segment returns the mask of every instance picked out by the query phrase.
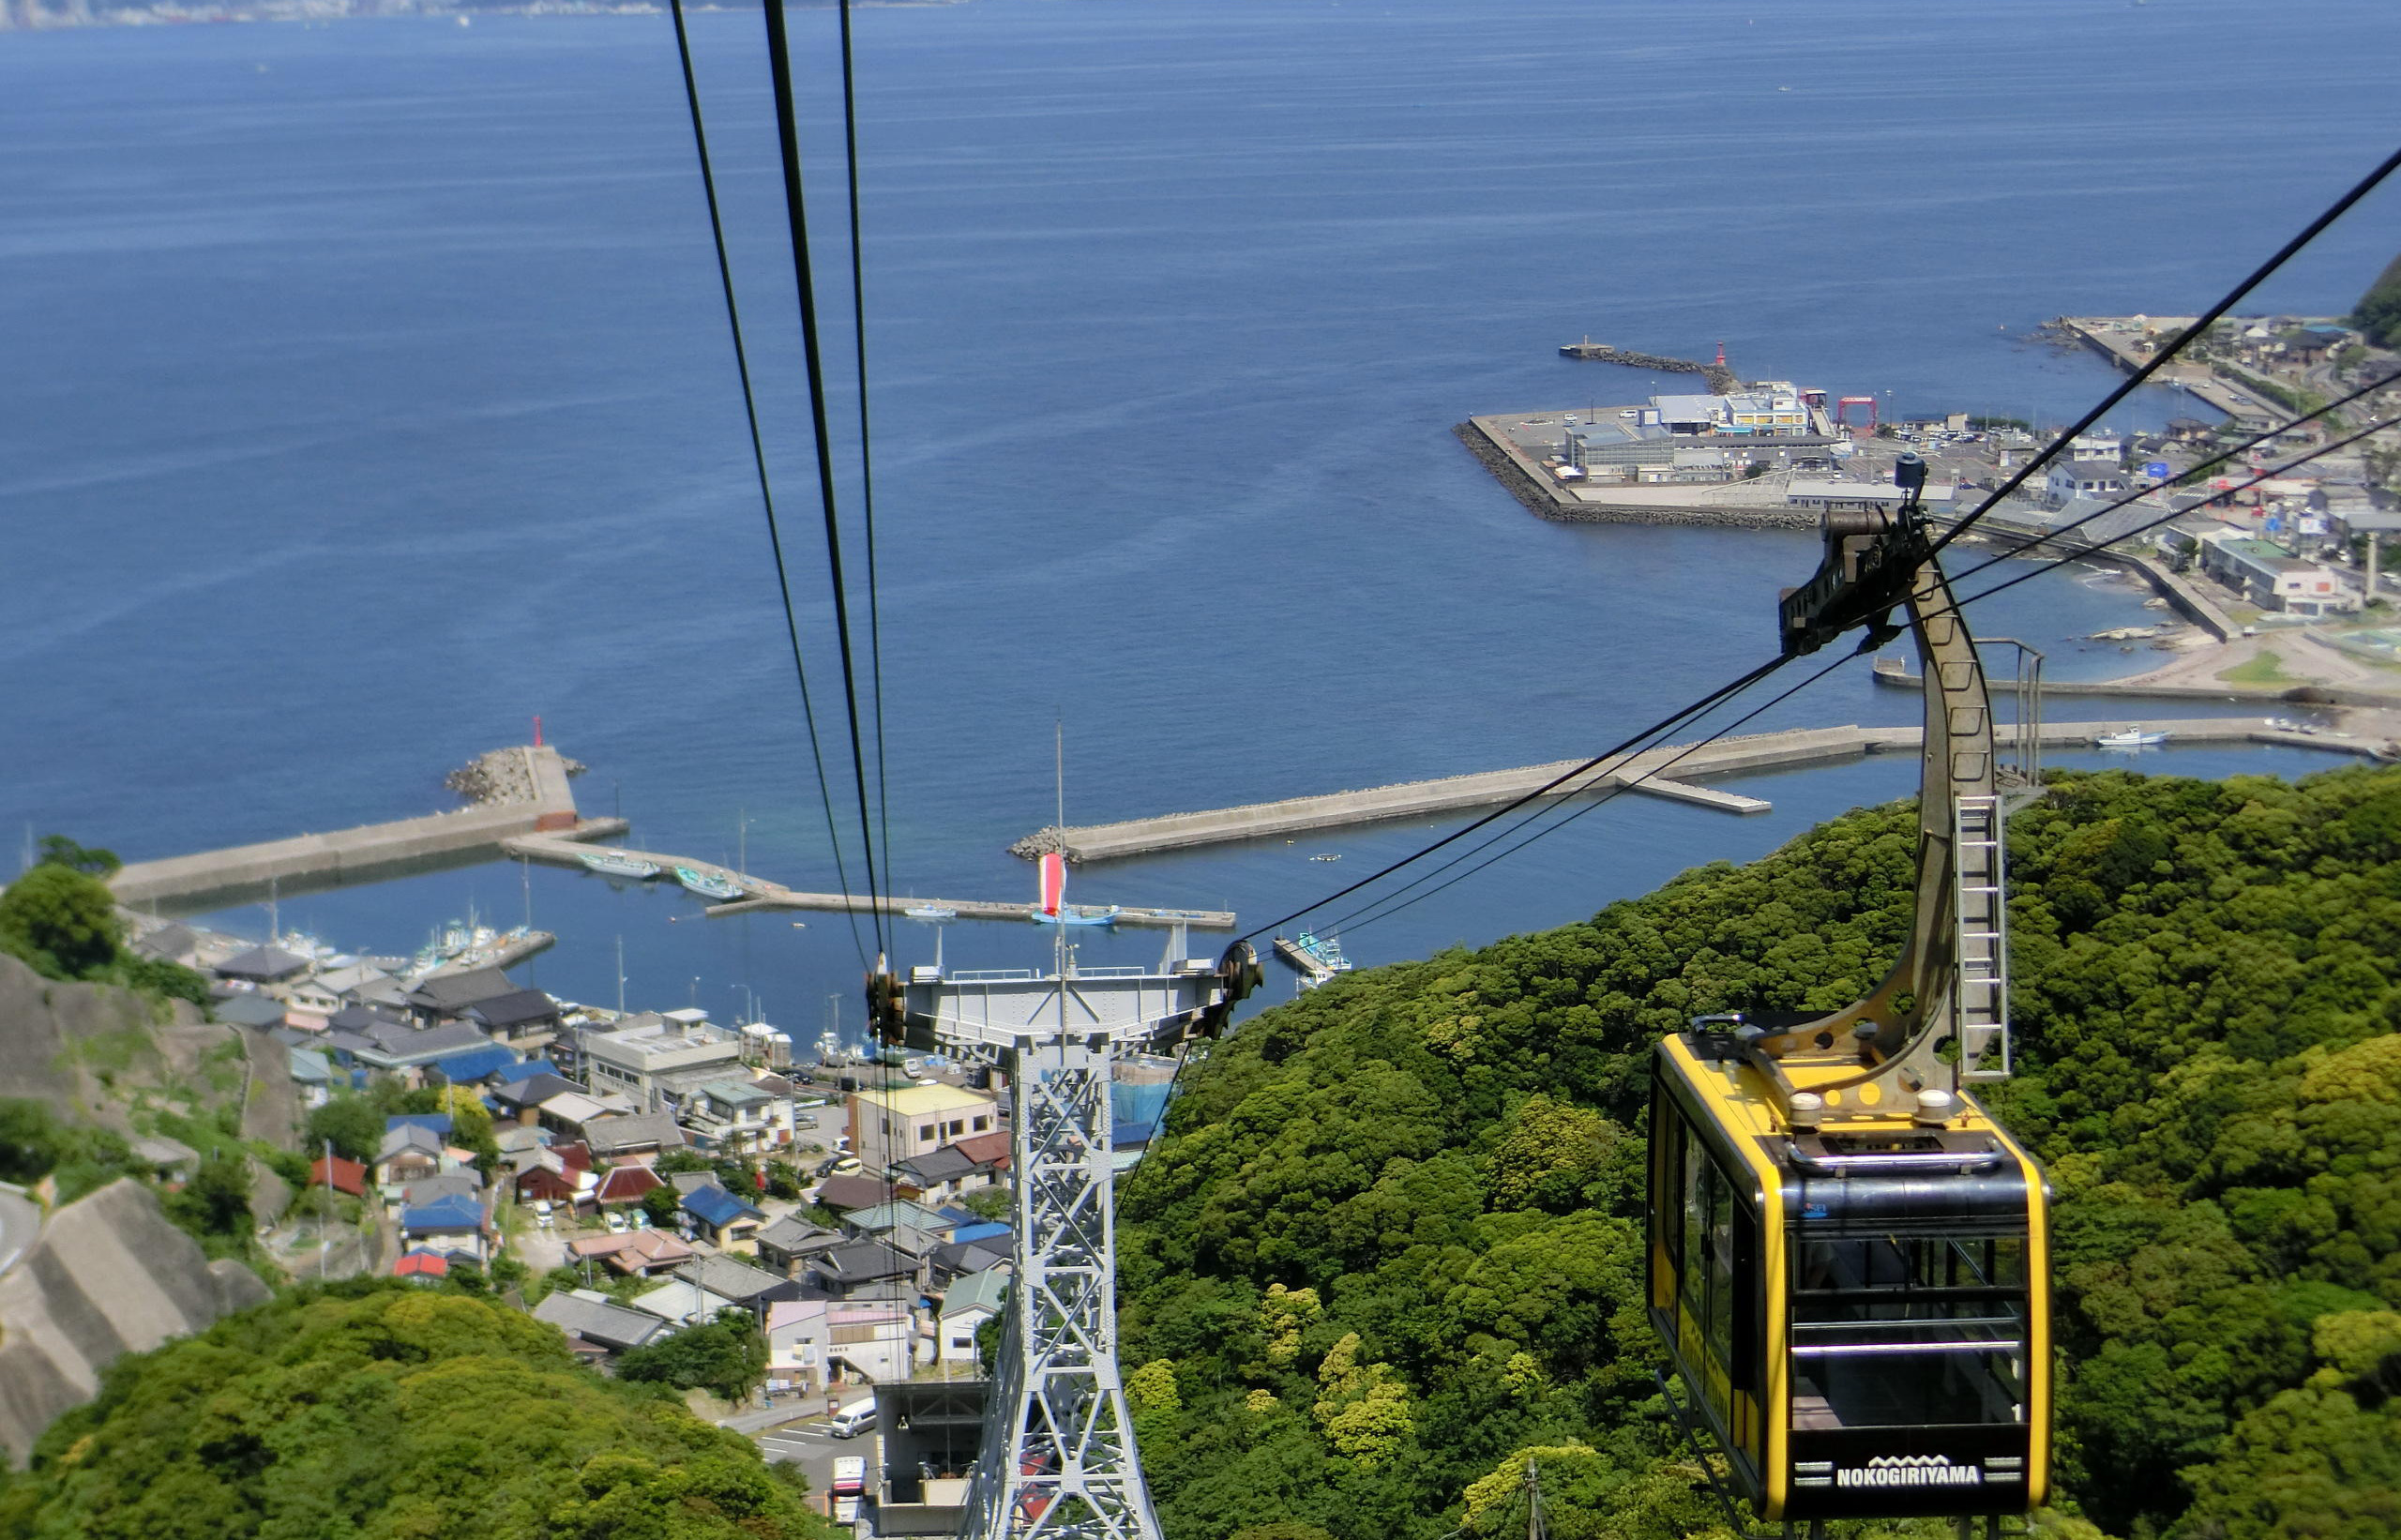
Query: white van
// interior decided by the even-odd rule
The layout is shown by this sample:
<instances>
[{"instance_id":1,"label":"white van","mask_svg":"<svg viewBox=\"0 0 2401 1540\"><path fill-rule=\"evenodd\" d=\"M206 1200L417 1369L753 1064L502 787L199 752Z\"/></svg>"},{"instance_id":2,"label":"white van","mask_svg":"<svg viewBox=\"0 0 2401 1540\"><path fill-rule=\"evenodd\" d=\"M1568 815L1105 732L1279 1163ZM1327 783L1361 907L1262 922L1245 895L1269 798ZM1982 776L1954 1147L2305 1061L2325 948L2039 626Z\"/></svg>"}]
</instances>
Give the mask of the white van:
<instances>
[{"instance_id":1,"label":"white van","mask_svg":"<svg viewBox=\"0 0 2401 1540\"><path fill-rule=\"evenodd\" d=\"M839 1409L829 1421L826 1430L833 1438L849 1439L872 1430L876 1426L876 1404L872 1398L858 1401Z\"/></svg>"}]
</instances>

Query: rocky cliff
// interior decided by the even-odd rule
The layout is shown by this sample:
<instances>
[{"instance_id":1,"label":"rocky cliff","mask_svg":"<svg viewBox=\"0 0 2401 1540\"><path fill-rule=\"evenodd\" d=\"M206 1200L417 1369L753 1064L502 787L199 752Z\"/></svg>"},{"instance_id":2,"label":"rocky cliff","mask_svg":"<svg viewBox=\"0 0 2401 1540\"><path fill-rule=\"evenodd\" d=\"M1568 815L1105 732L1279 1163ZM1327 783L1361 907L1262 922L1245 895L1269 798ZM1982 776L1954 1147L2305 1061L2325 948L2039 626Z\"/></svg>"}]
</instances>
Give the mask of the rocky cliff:
<instances>
[{"instance_id":1,"label":"rocky cliff","mask_svg":"<svg viewBox=\"0 0 2401 1540\"><path fill-rule=\"evenodd\" d=\"M121 1180L53 1213L28 1251L0 1280L0 1442L12 1464L22 1467L36 1438L59 1415L97 1396L101 1372L120 1355L154 1349L172 1338L200 1331L229 1313L268 1301L269 1290L249 1269L234 1261L208 1261L197 1243L165 1217L155 1196L137 1183Z\"/></svg>"}]
</instances>

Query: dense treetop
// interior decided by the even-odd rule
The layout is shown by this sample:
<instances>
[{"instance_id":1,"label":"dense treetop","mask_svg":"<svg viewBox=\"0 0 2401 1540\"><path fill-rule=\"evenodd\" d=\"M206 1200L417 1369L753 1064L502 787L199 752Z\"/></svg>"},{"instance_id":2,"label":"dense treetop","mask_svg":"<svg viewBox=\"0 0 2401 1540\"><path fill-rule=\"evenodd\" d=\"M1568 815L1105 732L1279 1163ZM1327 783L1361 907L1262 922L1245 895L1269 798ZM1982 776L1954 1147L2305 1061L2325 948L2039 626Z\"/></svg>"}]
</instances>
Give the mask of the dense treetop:
<instances>
[{"instance_id":1,"label":"dense treetop","mask_svg":"<svg viewBox=\"0 0 2401 1540\"><path fill-rule=\"evenodd\" d=\"M1163 1140L1121 1197L1126 1360L1146 1461L1173 1540L1320 1531L1335 1539L1524 1532L1518 1486L1529 1450L1544 1471L1550 1533L1640 1540L1707 1532L1715 1517L1661 1424L1641 1292L1640 1130L1649 1044L1697 1013L1744 1006L1831 1009L1863 995L1896 953L1910 912L1914 809L1904 803L1840 817L1755 866L1703 868L1584 923L1349 977L1257 1019L1189 1074ZM2205 1540L2367 1540L2401 1532L2401 772L2357 768L2299 783L2072 776L2010 824L2019 1076L1991 1100L2048 1164L2057 1190L2061 1496L2051 1533Z\"/></svg>"},{"instance_id":2,"label":"dense treetop","mask_svg":"<svg viewBox=\"0 0 2401 1540\"><path fill-rule=\"evenodd\" d=\"M296 1291L191 1338L117 1363L97 1401L65 1417L41 1439L32 1472L0 1489L0 1535L136 1540L817 1540L828 1532L743 1438L702 1422L661 1392L606 1381L573 1362L555 1328L461 1293L385 1282Z\"/></svg>"}]
</instances>

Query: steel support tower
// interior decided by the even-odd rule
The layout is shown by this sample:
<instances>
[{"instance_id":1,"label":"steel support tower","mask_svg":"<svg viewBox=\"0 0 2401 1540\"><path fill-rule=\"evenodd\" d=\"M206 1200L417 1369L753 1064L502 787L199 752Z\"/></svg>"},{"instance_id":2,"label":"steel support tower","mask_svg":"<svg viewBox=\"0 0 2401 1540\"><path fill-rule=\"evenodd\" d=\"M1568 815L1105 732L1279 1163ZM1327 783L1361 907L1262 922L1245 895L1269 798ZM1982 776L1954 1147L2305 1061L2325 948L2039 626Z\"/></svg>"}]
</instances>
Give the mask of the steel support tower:
<instances>
[{"instance_id":1,"label":"steel support tower","mask_svg":"<svg viewBox=\"0 0 2401 1540\"><path fill-rule=\"evenodd\" d=\"M1064 946L1056 972L913 970L883 1008L900 1019L907 1043L1004 1069L1011 1097L1015 1273L998 1371L959 1534L968 1540L1159 1540L1159 1529L1140 1466L1117 1359L1110 1083L1120 1055L1173 1049L1196 1026L1218 1015L1230 989L1216 963L1170 958L1156 971L1137 967L1075 968Z\"/></svg>"}]
</instances>

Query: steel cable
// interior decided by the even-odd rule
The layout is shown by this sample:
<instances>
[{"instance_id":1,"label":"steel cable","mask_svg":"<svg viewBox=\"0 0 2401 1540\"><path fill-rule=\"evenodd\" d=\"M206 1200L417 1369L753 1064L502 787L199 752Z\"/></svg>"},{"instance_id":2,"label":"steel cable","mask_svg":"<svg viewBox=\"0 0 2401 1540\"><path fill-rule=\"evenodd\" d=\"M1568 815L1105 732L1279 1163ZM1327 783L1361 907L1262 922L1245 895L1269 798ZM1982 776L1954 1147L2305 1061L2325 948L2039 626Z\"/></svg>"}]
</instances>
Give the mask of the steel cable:
<instances>
[{"instance_id":1,"label":"steel cable","mask_svg":"<svg viewBox=\"0 0 2401 1540\"><path fill-rule=\"evenodd\" d=\"M854 946L867 961L854 911L848 910L851 892L804 659L762 435L754 385L748 364L691 51L683 0L671 0L671 13L742 395L753 460L769 537L778 590L804 712L804 718L838 885L843 895Z\"/></svg>"},{"instance_id":2,"label":"steel cable","mask_svg":"<svg viewBox=\"0 0 2401 1540\"><path fill-rule=\"evenodd\" d=\"M858 681L842 556L832 445L787 30L783 0L770 0L763 6L787 217L799 309L836 627L841 668L870 914L879 956L886 953L884 916L881 903L858 702Z\"/></svg>"}]
</instances>

